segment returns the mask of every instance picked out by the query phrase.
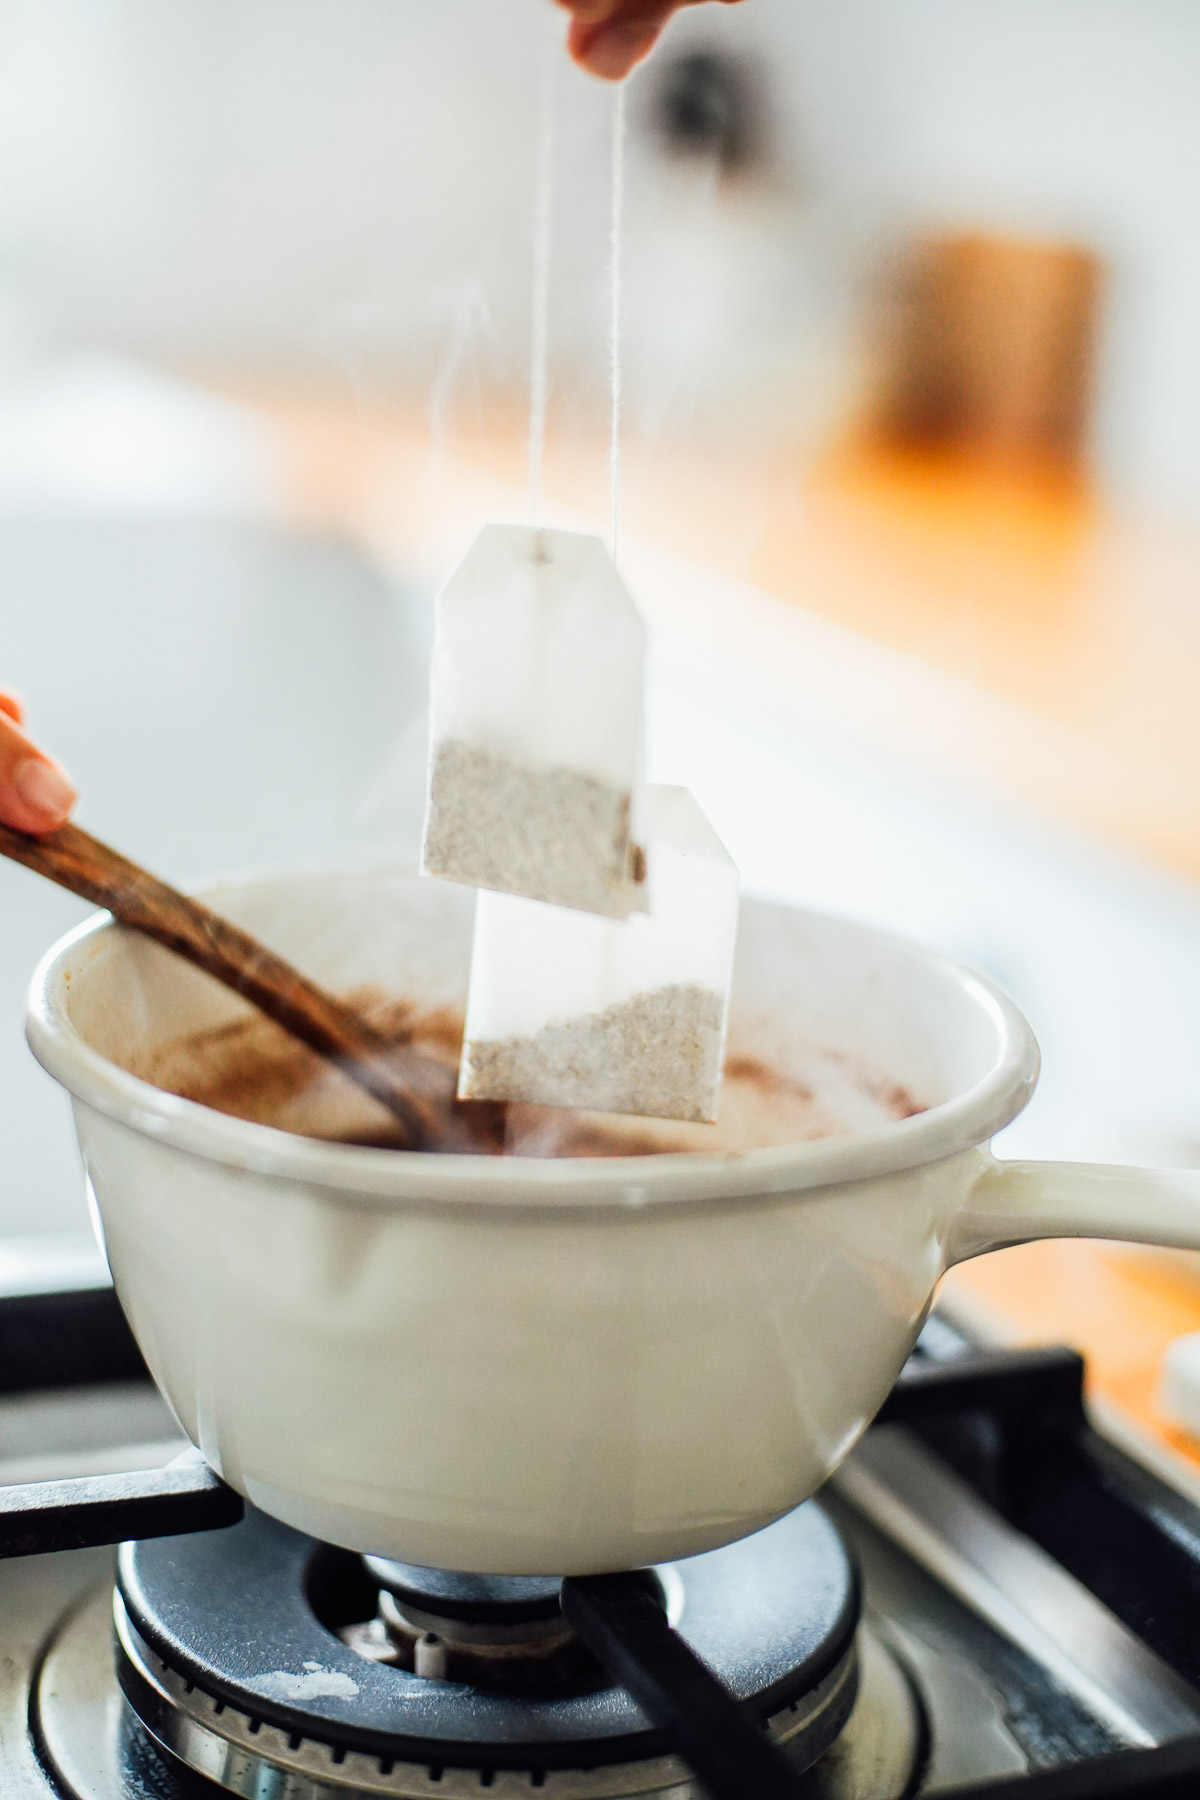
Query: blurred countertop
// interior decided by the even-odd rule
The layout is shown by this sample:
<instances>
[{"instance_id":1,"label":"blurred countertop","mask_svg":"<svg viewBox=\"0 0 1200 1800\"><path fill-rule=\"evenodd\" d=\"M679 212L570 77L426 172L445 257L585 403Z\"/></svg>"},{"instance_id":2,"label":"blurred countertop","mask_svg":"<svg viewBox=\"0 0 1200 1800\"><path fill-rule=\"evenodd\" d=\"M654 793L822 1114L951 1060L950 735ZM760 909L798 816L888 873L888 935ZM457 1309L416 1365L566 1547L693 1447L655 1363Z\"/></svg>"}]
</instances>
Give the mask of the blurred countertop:
<instances>
[{"instance_id":1,"label":"blurred countertop","mask_svg":"<svg viewBox=\"0 0 1200 1800\"><path fill-rule=\"evenodd\" d=\"M1200 660L1200 529L1121 516L1071 482L1044 470L967 466L943 457L846 447L812 464L798 453L736 440L708 451L661 443L624 453L621 526L631 548L648 545L795 605L850 637L885 646L911 662L911 682L897 680L878 736L881 746L1200 881L1200 711L1195 696ZM419 408L240 390L281 435L291 503L306 521L335 525L432 574L464 545L485 501L525 517L525 426L519 414L452 430ZM550 430L546 488L551 516L603 530L608 515L605 447L596 437ZM917 667L946 674L958 688L950 748Z\"/></svg>"}]
</instances>

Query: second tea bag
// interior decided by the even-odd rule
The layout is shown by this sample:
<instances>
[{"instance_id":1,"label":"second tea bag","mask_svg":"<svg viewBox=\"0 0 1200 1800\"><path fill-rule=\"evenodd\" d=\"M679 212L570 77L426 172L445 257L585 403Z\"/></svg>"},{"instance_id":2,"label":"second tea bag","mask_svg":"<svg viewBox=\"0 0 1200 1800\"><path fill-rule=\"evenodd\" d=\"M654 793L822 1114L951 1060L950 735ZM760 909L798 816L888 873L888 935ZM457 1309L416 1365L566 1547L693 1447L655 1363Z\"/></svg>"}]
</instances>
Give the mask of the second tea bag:
<instances>
[{"instance_id":1,"label":"second tea bag","mask_svg":"<svg viewBox=\"0 0 1200 1800\"><path fill-rule=\"evenodd\" d=\"M431 759L421 871L476 886L621 919L643 902L635 810L640 784L645 643L644 625L600 539L575 533L493 524L484 528L439 597L431 686Z\"/></svg>"},{"instance_id":2,"label":"second tea bag","mask_svg":"<svg viewBox=\"0 0 1200 1800\"><path fill-rule=\"evenodd\" d=\"M650 786L643 791L648 871L648 910L619 923L495 893L479 893L459 1089L459 1098L504 1100L694 1121L716 1120L738 906L738 872L690 793L681 787Z\"/></svg>"}]
</instances>

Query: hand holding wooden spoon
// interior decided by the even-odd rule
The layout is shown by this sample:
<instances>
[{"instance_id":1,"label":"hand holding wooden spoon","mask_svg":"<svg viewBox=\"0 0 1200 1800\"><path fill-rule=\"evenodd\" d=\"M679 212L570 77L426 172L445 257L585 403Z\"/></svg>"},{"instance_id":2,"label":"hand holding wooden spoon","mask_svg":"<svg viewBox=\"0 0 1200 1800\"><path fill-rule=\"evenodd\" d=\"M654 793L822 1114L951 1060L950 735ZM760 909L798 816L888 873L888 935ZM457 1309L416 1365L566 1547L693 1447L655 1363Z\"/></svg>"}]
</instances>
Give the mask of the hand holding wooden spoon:
<instances>
[{"instance_id":1,"label":"hand holding wooden spoon","mask_svg":"<svg viewBox=\"0 0 1200 1800\"><path fill-rule=\"evenodd\" d=\"M444 1084L444 1072L417 1053L389 1041L343 1001L318 987L264 946L198 902L178 892L66 821L77 795L65 772L34 744L23 729L23 709L13 695L0 692L0 852L113 913L120 920L155 939L244 996L296 1038L332 1061L398 1119L406 1146L419 1149L430 1137L433 1104L446 1098L434 1092Z\"/></svg>"},{"instance_id":2,"label":"hand holding wooden spoon","mask_svg":"<svg viewBox=\"0 0 1200 1800\"><path fill-rule=\"evenodd\" d=\"M66 824L38 836L0 824L0 853L109 911L121 922L149 936L247 999L294 1037L333 1063L391 1113L401 1128L403 1148L420 1149L435 1135L435 1119L454 1097L446 1092L445 1067L414 1048L386 1037L343 1000L319 987L269 948L203 904L175 890L74 825Z\"/></svg>"}]
</instances>

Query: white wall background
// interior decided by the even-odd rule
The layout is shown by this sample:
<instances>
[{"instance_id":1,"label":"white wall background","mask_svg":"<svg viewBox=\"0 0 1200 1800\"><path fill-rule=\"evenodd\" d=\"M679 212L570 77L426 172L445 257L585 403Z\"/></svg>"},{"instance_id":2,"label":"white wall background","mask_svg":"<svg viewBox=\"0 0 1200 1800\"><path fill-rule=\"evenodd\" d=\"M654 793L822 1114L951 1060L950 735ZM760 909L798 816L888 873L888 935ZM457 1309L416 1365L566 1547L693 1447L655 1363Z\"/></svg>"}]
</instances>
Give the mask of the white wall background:
<instances>
[{"instance_id":1,"label":"white wall background","mask_svg":"<svg viewBox=\"0 0 1200 1800\"><path fill-rule=\"evenodd\" d=\"M523 362L537 37L554 23L543 0L0 0L0 291L7 296L10 337L96 341L212 364L295 369L365 386L384 377L416 381L436 402L478 380L517 379ZM723 401L773 391L792 327L798 380L790 406L829 359L846 290L870 250L917 226L962 223L1065 234L1096 246L1112 267L1097 432L1098 462L1118 494L1161 510L1200 513L1200 359L1193 342L1200 313L1200 10L1192 0L748 0L743 8L698 8L673 28L675 42L723 40L759 58L774 135L774 187L738 202L700 181L684 192L635 141L630 269L634 372L660 391L641 395L651 412L682 385L702 392L706 364L724 368ZM560 365L586 394L601 387L606 95L563 66L557 326ZM769 357L736 346L757 335L773 346ZM635 95L635 114L652 96L652 68ZM671 335L680 310L696 328Z\"/></svg>"}]
</instances>

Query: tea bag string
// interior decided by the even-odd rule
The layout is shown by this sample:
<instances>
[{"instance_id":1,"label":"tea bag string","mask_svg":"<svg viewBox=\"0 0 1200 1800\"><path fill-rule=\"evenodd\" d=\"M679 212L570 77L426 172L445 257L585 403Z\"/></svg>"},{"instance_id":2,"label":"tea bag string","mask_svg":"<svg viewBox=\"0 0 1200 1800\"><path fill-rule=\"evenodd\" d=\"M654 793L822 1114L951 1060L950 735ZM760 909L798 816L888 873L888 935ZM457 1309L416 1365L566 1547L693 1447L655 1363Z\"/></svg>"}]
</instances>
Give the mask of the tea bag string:
<instances>
[{"instance_id":1,"label":"tea bag string","mask_svg":"<svg viewBox=\"0 0 1200 1800\"><path fill-rule=\"evenodd\" d=\"M617 559L620 509L620 435L622 392L622 266L626 116L625 82L615 85L613 96L611 149L611 200L609 277L610 299L609 337L610 416L609 468L611 520L611 551L614 563Z\"/></svg>"},{"instance_id":2,"label":"tea bag string","mask_svg":"<svg viewBox=\"0 0 1200 1800\"><path fill-rule=\"evenodd\" d=\"M555 73L560 52L557 37L547 34L543 44L540 77L535 177L531 301L529 421L529 479L531 524L538 530L544 525L545 502L544 481L549 375L549 293L553 238L553 183L556 131L555 106ZM609 311L608 352L610 399L609 478L610 486L610 541L614 563L617 559L620 511L620 435L622 394L622 261L626 119L625 84L614 87L611 128L611 185L609 251Z\"/></svg>"},{"instance_id":3,"label":"tea bag string","mask_svg":"<svg viewBox=\"0 0 1200 1800\"><path fill-rule=\"evenodd\" d=\"M544 524L544 475L548 389L549 321L549 291L553 233L553 182L556 128L555 109L556 71L560 52L556 19L550 18L544 35L539 76L538 117L534 196L529 415L529 476L531 525L539 531Z\"/></svg>"}]
</instances>

